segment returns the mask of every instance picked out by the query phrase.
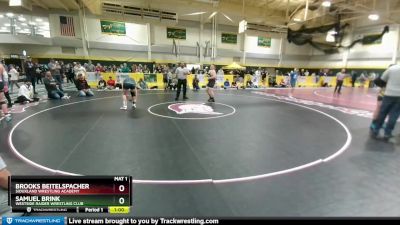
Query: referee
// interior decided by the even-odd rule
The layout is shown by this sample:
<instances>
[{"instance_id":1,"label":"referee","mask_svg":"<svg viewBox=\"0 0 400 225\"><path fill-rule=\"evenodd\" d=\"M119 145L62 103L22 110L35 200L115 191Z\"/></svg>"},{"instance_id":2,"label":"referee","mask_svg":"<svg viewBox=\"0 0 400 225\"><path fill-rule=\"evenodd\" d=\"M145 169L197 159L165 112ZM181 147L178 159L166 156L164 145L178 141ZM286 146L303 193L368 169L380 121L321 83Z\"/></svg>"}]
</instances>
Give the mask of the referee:
<instances>
[{"instance_id":1,"label":"referee","mask_svg":"<svg viewBox=\"0 0 400 225\"><path fill-rule=\"evenodd\" d=\"M180 94L182 86L183 86L183 99L186 100L188 99L186 95L187 85L187 75L189 74L189 70L186 68L184 63L180 63L180 67L177 68L175 72L177 76L178 81L177 86L177 94L175 100L176 101L178 101Z\"/></svg>"}]
</instances>

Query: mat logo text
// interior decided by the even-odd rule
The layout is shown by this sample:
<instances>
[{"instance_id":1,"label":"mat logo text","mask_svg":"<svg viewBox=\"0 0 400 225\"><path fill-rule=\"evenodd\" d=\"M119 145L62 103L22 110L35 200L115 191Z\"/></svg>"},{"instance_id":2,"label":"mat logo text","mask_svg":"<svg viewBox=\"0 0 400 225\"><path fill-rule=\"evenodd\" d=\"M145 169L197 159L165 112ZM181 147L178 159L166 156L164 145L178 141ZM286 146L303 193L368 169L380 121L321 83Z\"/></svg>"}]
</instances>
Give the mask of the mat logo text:
<instances>
[{"instance_id":1,"label":"mat logo text","mask_svg":"<svg viewBox=\"0 0 400 225\"><path fill-rule=\"evenodd\" d=\"M210 106L206 105L203 103L176 103L168 106L168 110L169 109L175 112L180 115L190 113L198 114L213 115L221 115L224 113L214 112L214 109Z\"/></svg>"}]
</instances>

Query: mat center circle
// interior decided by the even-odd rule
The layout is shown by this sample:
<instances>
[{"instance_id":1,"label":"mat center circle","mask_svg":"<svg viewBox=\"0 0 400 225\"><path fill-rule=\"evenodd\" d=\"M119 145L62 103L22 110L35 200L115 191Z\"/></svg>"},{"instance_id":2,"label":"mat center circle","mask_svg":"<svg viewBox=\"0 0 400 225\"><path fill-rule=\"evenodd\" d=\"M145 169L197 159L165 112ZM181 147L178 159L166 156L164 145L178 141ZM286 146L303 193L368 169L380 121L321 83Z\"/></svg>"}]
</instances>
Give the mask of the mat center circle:
<instances>
[{"instance_id":1,"label":"mat center circle","mask_svg":"<svg viewBox=\"0 0 400 225\"><path fill-rule=\"evenodd\" d=\"M207 103L195 101L188 101L186 102L166 102L153 105L148 108L148 112L155 116L166 118L175 119L186 119L190 120L203 119L212 119L224 117L232 115L237 111L233 106L221 103Z\"/></svg>"}]
</instances>

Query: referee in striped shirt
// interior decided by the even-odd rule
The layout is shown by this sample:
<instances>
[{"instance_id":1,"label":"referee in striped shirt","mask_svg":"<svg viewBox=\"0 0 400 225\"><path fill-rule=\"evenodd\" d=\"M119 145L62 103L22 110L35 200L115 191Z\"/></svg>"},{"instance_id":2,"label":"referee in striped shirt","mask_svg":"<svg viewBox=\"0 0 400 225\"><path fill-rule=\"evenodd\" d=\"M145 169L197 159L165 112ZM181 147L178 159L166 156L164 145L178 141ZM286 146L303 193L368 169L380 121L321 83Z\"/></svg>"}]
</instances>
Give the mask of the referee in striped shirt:
<instances>
[{"instance_id":1,"label":"referee in striped shirt","mask_svg":"<svg viewBox=\"0 0 400 225\"><path fill-rule=\"evenodd\" d=\"M186 100L188 99L186 95L187 85L187 75L190 73L188 69L186 68L184 63L182 63L181 62L180 67L177 68L175 72L178 80L177 87L177 94L175 100L176 101L178 101L182 87L183 85L183 99Z\"/></svg>"}]
</instances>

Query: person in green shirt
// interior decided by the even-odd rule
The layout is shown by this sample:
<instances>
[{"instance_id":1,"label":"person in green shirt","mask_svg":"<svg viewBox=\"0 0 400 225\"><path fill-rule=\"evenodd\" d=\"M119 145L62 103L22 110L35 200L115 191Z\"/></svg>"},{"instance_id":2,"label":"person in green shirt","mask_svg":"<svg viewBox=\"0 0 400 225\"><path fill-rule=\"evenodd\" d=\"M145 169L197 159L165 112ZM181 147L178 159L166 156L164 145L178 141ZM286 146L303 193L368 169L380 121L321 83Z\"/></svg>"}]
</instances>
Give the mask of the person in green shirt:
<instances>
[{"instance_id":1,"label":"person in green shirt","mask_svg":"<svg viewBox=\"0 0 400 225\"><path fill-rule=\"evenodd\" d=\"M127 67L127 63L124 63L122 68L121 69L122 74L123 73L127 73L131 72L128 66Z\"/></svg>"}]
</instances>

